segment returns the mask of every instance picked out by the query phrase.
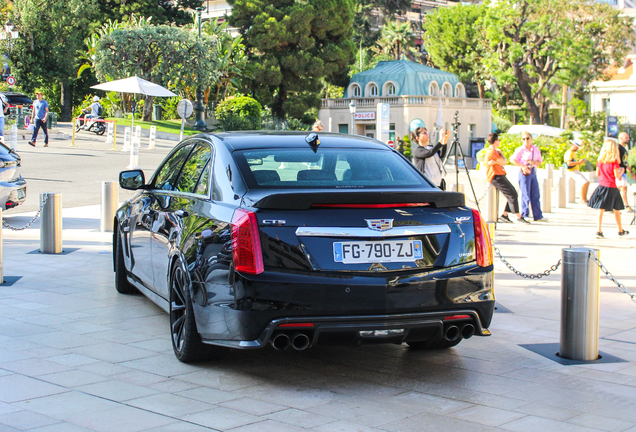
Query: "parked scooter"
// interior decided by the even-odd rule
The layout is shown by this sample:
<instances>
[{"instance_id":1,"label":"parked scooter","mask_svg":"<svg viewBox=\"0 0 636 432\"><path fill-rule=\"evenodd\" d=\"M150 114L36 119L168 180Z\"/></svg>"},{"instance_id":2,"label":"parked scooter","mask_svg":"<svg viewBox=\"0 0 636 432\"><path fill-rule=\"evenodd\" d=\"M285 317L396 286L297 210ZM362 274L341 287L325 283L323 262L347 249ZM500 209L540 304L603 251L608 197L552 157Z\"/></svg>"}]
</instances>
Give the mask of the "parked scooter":
<instances>
[{"instance_id":1,"label":"parked scooter","mask_svg":"<svg viewBox=\"0 0 636 432\"><path fill-rule=\"evenodd\" d=\"M100 116L96 118L88 118L84 117L92 110L90 108L86 108L77 118L75 128L76 132L83 130L95 133L98 135L103 135L106 131L106 127L105 122L101 121L93 121L96 120L103 120L104 118ZM87 128L83 127L87 122L89 123Z\"/></svg>"}]
</instances>

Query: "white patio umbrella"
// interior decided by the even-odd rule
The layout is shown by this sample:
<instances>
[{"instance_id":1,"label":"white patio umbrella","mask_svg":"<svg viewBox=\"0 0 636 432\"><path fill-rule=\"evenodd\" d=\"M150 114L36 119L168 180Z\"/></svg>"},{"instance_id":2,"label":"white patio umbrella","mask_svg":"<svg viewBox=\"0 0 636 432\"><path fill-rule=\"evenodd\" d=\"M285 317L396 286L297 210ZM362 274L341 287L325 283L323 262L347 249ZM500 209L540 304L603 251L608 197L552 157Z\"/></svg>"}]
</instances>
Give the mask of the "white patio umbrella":
<instances>
[{"instance_id":1,"label":"white patio umbrella","mask_svg":"<svg viewBox=\"0 0 636 432\"><path fill-rule=\"evenodd\" d=\"M168 97L177 96L176 94L165 88L159 85L135 76L127 78L108 82L92 86L90 87L99 90L119 92L124 93L141 94L146 96L161 97ZM134 131L134 114L133 112L132 125Z\"/></svg>"}]
</instances>

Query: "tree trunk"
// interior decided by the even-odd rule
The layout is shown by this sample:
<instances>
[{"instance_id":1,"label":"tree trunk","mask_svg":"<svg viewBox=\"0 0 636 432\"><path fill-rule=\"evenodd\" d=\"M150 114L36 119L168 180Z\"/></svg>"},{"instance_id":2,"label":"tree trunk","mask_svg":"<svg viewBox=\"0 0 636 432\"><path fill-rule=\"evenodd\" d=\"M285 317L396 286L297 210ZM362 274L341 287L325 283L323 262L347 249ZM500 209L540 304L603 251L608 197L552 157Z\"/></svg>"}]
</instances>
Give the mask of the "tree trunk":
<instances>
[{"instance_id":1,"label":"tree trunk","mask_svg":"<svg viewBox=\"0 0 636 432\"><path fill-rule=\"evenodd\" d=\"M152 121L152 114L153 108L152 108L154 97L152 96L145 96L144 108L143 109L142 121L148 122Z\"/></svg>"},{"instance_id":2,"label":"tree trunk","mask_svg":"<svg viewBox=\"0 0 636 432\"><path fill-rule=\"evenodd\" d=\"M61 112L60 121L66 122L70 122L72 119L72 96L71 87L68 82L62 81L60 84L61 101L60 99Z\"/></svg>"},{"instance_id":3,"label":"tree trunk","mask_svg":"<svg viewBox=\"0 0 636 432\"><path fill-rule=\"evenodd\" d=\"M523 69L514 63L513 64L513 71L518 83L518 87L521 94L522 98L526 104L530 114L530 124L542 124L542 122L540 110L536 103L532 97L532 90L523 73Z\"/></svg>"},{"instance_id":4,"label":"tree trunk","mask_svg":"<svg viewBox=\"0 0 636 432\"><path fill-rule=\"evenodd\" d=\"M282 82L278 89L278 93L272 105L272 112L273 116L277 118L284 119L285 117L285 112L283 108L283 104L287 99L287 92Z\"/></svg>"},{"instance_id":5,"label":"tree trunk","mask_svg":"<svg viewBox=\"0 0 636 432\"><path fill-rule=\"evenodd\" d=\"M567 128L566 127L565 122L566 124L567 106L567 96L568 88L567 84L563 84L562 87L561 113L560 126L563 129Z\"/></svg>"},{"instance_id":6,"label":"tree trunk","mask_svg":"<svg viewBox=\"0 0 636 432\"><path fill-rule=\"evenodd\" d=\"M485 98L485 93L483 85L480 80L477 80L477 84L479 96L480 100L481 99Z\"/></svg>"}]
</instances>

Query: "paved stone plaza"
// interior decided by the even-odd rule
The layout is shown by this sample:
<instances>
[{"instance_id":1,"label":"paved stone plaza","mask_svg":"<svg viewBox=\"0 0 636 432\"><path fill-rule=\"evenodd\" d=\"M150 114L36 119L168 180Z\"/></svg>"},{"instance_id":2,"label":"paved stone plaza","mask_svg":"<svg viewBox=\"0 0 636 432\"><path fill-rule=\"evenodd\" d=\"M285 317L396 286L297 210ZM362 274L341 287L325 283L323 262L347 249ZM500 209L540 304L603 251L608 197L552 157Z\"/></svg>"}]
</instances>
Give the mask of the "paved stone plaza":
<instances>
[{"instance_id":1,"label":"paved stone plaza","mask_svg":"<svg viewBox=\"0 0 636 432\"><path fill-rule=\"evenodd\" d=\"M3 229L5 285L0 285L0 431L76 432L83 431L203 431L391 431L636 431L636 304L605 278L601 279L600 351L623 361L610 363L563 366L522 346L559 342L561 269L542 279L527 280L514 275L498 260L495 267L495 290L498 303L489 338L473 337L446 351L412 352L406 346L318 347L304 351L233 351L224 361L187 365L179 362L171 351L168 316L142 295L122 295L115 292L110 233L99 233L99 206L64 208L64 255L41 255L39 251L39 222L21 233ZM612 217L605 220L605 240L594 239L596 212L577 204L548 213L549 223L526 226L499 224L495 244L516 267L528 273L540 273L558 261L562 248L570 245L600 248L602 261L631 291L636 291L634 267L636 227L627 225L633 216L624 213L625 228L633 233L620 239ZM25 225L32 213L5 215L11 225Z\"/></svg>"}]
</instances>

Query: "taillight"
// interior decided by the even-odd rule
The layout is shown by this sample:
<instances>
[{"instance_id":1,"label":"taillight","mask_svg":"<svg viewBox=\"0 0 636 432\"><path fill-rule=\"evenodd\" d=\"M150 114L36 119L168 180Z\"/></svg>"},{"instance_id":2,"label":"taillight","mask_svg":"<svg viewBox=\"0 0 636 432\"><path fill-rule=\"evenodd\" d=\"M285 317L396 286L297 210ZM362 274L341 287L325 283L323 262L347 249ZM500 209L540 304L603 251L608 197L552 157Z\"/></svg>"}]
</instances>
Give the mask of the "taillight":
<instances>
[{"instance_id":1,"label":"taillight","mask_svg":"<svg viewBox=\"0 0 636 432\"><path fill-rule=\"evenodd\" d=\"M240 208L235 210L232 219L232 243L234 267L236 271L252 274L261 274L264 270L258 224L255 213Z\"/></svg>"},{"instance_id":2,"label":"taillight","mask_svg":"<svg viewBox=\"0 0 636 432\"><path fill-rule=\"evenodd\" d=\"M473 222L475 235L476 263L481 267L487 267L493 264L491 242L488 228L479 211L473 209Z\"/></svg>"},{"instance_id":3,"label":"taillight","mask_svg":"<svg viewBox=\"0 0 636 432\"><path fill-rule=\"evenodd\" d=\"M412 207L420 207L429 206L431 203L389 203L387 204L313 204L312 207L335 208L389 208Z\"/></svg>"}]
</instances>

